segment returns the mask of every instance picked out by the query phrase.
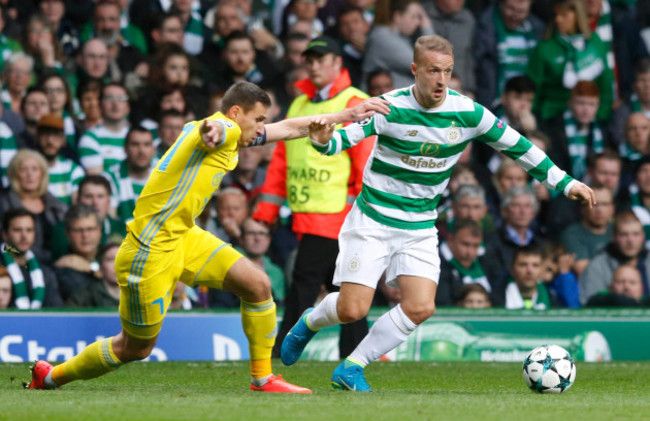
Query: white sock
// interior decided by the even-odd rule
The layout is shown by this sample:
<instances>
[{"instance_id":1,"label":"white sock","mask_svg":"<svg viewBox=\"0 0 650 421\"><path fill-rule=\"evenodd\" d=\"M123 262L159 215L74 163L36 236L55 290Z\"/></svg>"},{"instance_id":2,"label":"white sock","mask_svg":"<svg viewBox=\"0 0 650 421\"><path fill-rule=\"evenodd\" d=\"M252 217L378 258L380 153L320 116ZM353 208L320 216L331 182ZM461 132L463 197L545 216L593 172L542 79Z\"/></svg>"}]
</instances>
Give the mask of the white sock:
<instances>
[{"instance_id":1,"label":"white sock","mask_svg":"<svg viewBox=\"0 0 650 421\"><path fill-rule=\"evenodd\" d=\"M52 374L53 370L50 370L50 371L46 376L44 379L44 385L46 389L54 389L59 386L54 382L52 378Z\"/></svg>"},{"instance_id":2,"label":"white sock","mask_svg":"<svg viewBox=\"0 0 650 421\"><path fill-rule=\"evenodd\" d=\"M317 331L325 327L337 325L341 323L337 313L337 301L339 296L339 292L333 292L326 296L307 317L307 324L310 329L314 331Z\"/></svg>"},{"instance_id":3,"label":"white sock","mask_svg":"<svg viewBox=\"0 0 650 421\"><path fill-rule=\"evenodd\" d=\"M251 377L251 382L254 386L259 387L261 387L265 385L270 377L270 376L271 375L260 378L255 378Z\"/></svg>"},{"instance_id":4,"label":"white sock","mask_svg":"<svg viewBox=\"0 0 650 421\"><path fill-rule=\"evenodd\" d=\"M395 348L406 340L409 334L414 331L417 325L410 320L403 311L399 303L388 312L384 314L375 322L366 336L348 358L356 362L365 367L370 362L375 360Z\"/></svg>"}]
</instances>

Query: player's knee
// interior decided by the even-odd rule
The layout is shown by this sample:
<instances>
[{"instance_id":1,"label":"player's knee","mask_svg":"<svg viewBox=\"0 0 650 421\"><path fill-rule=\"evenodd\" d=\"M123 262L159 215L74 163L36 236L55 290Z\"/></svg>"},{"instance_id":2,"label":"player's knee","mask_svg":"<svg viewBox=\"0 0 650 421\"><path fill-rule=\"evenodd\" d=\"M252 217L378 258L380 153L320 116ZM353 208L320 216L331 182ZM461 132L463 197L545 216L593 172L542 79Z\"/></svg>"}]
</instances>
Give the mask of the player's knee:
<instances>
[{"instance_id":1,"label":"player's knee","mask_svg":"<svg viewBox=\"0 0 650 421\"><path fill-rule=\"evenodd\" d=\"M349 323L354 322L363 318L367 313L367 309L363 308L363 306L355 305L345 305L337 307L338 316L342 323Z\"/></svg>"},{"instance_id":2,"label":"player's knee","mask_svg":"<svg viewBox=\"0 0 650 421\"><path fill-rule=\"evenodd\" d=\"M406 303L402 303L402 309L406 315L414 324L419 325L425 321L434 314L435 310L435 302L430 302L428 303L419 303L410 305Z\"/></svg>"},{"instance_id":3,"label":"player's knee","mask_svg":"<svg viewBox=\"0 0 650 421\"><path fill-rule=\"evenodd\" d=\"M270 278L263 271L258 271L255 275L255 279L247 285L247 290L244 297L243 295L241 298L249 302L259 302L267 300L272 296L271 291L271 285Z\"/></svg>"}]
</instances>

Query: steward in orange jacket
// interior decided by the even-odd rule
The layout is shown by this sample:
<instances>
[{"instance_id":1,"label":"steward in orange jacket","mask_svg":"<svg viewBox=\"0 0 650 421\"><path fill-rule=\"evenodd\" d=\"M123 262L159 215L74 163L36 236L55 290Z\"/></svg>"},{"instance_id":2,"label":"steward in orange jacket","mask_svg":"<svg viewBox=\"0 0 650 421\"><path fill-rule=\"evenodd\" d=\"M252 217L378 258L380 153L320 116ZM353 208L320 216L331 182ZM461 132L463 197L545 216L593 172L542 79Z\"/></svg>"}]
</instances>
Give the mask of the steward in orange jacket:
<instances>
[{"instance_id":1,"label":"steward in orange jacket","mask_svg":"<svg viewBox=\"0 0 650 421\"><path fill-rule=\"evenodd\" d=\"M293 282L285 301L285 312L273 355L278 356L281 343L288 331L298 320L304 310L313 305L323 285L329 290L336 289L331 285L338 251L338 235L344 219L361 190L363 173L366 162L374 146L374 139L368 139L336 156L321 156L311 145L308 137L287 142L278 143L269 166L253 218L271 224L275 221L281 206L287 202L293 214L293 230L300 240L293 275ZM304 94L296 98L291 105L286 118L333 112L352 107L366 99L368 95L352 86L348 71L342 67L340 48L335 41L327 37L320 37L311 41L305 53L309 78L300 81L295 84ZM363 320L343 326L340 347L340 358L347 356L367 333L367 320Z\"/></svg>"}]
</instances>

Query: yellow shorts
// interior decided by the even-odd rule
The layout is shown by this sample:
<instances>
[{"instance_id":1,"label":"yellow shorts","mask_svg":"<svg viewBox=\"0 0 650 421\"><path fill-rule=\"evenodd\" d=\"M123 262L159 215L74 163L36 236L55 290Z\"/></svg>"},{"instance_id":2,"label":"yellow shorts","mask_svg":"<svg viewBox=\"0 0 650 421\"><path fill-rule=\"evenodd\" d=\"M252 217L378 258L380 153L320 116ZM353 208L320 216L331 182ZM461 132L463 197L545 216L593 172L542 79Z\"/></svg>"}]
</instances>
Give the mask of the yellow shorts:
<instances>
[{"instance_id":1,"label":"yellow shorts","mask_svg":"<svg viewBox=\"0 0 650 421\"><path fill-rule=\"evenodd\" d=\"M119 310L123 327L129 335L142 339L149 339L157 337L178 280L190 286L204 285L210 287L222 289L224 280L229 269L242 255L231 246L209 233L196 226L186 232L177 248L171 251L157 251L146 248L130 233L123 242L115 259L116 273L121 292Z\"/></svg>"}]
</instances>

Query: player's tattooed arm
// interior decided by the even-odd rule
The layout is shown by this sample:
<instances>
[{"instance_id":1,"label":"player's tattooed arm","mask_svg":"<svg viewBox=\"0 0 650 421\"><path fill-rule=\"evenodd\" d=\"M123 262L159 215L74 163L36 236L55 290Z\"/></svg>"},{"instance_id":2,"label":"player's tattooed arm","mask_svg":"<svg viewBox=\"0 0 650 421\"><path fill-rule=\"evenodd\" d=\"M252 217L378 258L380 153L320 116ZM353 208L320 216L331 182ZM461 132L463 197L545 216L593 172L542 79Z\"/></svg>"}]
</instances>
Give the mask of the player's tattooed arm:
<instances>
[{"instance_id":1,"label":"player's tattooed arm","mask_svg":"<svg viewBox=\"0 0 650 421\"><path fill-rule=\"evenodd\" d=\"M266 143L305 137L309 135L309 128L311 124L324 125L339 124L351 121L359 121L375 115L377 112L388 115L390 111L387 101L379 98L370 98L353 107L335 113L293 118L284 120L280 122L266 125Z\"/></svg>"}]
</instances>

